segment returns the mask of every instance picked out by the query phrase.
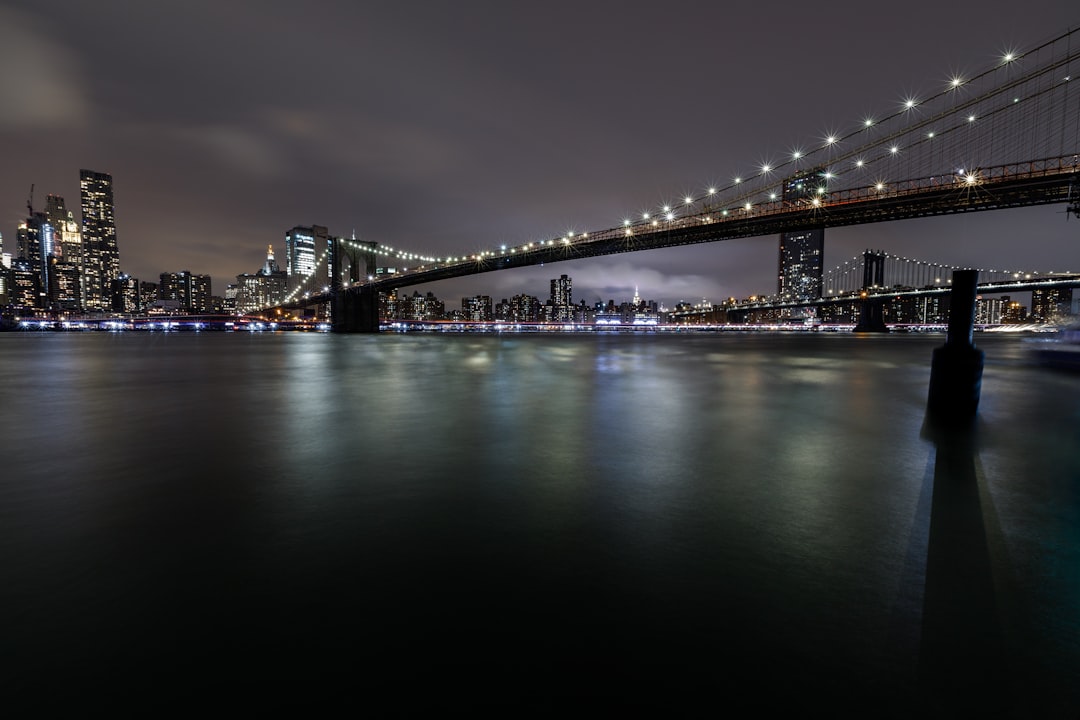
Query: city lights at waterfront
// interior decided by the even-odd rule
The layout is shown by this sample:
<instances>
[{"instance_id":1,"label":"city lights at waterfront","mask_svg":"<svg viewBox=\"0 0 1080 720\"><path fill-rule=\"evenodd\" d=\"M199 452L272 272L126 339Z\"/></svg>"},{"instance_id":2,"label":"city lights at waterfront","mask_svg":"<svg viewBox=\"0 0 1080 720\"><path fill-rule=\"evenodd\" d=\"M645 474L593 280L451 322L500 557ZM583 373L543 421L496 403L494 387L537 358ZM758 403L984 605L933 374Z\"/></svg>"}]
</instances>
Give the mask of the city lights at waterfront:
<instances>
[{"instance_id":1,"label":"city lights at waterfront","mask_svg":"<svg viewBox=\"0 0 1080 720\"><path fill-rule=\"evenodd\" d=\"M0 599L5 710L14 717L130 710L359 711L379 717L450 714L792 717L817 712L832 718L1080 718L1080 502L1080 101L1080 17L1057 1L965 6L915 1L888 11L844 0L828 6L621 3L397 3L8 0L0 9L0 349Z\"/></svg>"}]
</instances>

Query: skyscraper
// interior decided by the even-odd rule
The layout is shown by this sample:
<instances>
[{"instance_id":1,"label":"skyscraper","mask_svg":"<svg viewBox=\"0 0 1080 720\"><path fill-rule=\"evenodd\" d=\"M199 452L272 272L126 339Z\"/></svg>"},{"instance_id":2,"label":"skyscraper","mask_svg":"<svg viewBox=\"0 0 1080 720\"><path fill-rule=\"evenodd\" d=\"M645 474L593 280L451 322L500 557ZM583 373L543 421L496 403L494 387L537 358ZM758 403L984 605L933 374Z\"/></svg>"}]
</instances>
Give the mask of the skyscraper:
<instances>
[{"instance_id":1,"label":"skyscraper","mask_svg":"<svg viewBox=\"0 0 1080 720\"><path fill-rule=\"evenodd\" d=\"M568 322L573 320L572 279L564 274L559 278L550 280L550 294L551 320L558 322Z\"/></svg>"},{"instance_id":2,"label":"skyscraper","mask_svg":"<svg viewBox=\"0 0 1080 720\"><path fill-rule=\"evenodd\" d=\"M33 211L28 205L29 217L17 227L17 238L19 258L26 261L30 269L37 273L37 294L31 306L43 310L51 308L49 299L51 262L54 257L55 234L52 226L49 224L45 213Z\"/></svg>"},{"instance_id":3,"label":"skyscraper","mask_svg":"<svg viewBox=\"0 0 1080 720\"><path fill-rule=\"evenodd\" d=\"M305 291L320 292L329 282L329 259L322 256L329 250L331 239L326 227L315 225L310 226L297 226L286 232L285 244L286 250L286 270L288 277L288 287L290 292L305 284Z\"/></svg>"},{"instance_id":4,"label":"skyscraper","mask_svg":"<svg viewBox=\"0 0 1080 720\"><path fill-rule=\"evenodd\" d=\"M780 301L799 301L816 299L822 297L822 283L824 228L786 232L780 234L777 295ZM815 168L788 178L784 183L782 194L785 204L797 205L812 202L816 198L824 196L826 189L823 168Z\"/></svg>"},{"instance_id":5,"label":"skyscraper","mask_svg":"<svg viewBox=\"0 0 1080 720\"><path fill-rule=\"evenodd\" d=\"M110 294L111 281L119 277L120 268L114 212L112 175L81 169L80 174L81 208L82 212L84 257L83 267L84 277L84 304L88 310L110 310L112 304Z\"/></svg>"}]
</instances>

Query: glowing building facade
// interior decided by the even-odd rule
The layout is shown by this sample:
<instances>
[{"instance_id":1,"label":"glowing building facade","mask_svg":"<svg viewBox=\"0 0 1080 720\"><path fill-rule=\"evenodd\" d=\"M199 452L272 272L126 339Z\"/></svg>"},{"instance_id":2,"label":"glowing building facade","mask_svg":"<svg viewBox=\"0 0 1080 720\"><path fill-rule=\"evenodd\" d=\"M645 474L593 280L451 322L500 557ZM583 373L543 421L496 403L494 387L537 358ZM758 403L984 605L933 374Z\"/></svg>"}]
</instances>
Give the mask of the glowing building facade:
<instances>
[{"instance_id":1,"label":"glowing building facade","mask_svg":"<svg viewBox=\"0 0 1080 720\"><path fill-rule=\"evenodd\" d=\"M823 260L824 248L824 229L817 229L788 232L780 234L777 297L782 302L813 300L822 297ZM783 202L794 204L812 203L814 199L823 197L826 190L823 168L816 168L787 179L783 187Z\"/></svg>"},{"instance_id":2,"label":"glowing building facade","mask_svg":"<svg viewBox=\"0 0 1080 720\"><path fill-rule=\"evenodd\" d=\"M300 288L307 292L320 292L329 285L329 253L332 239L326 227L315 225L312 226L297 226L286 232L285 242L286 254L286 265L285 269L288 279L288 289L290 293Z\"/></svg>"},{"instance_id":3,"label":"glowing building facade","mask_svg":"<svg viewBox=\"0 0 1080 720\"><path fill-rule=\"evenodd\" d=\"M120 276L120 268L114 211L113 182L111 175L84 169L80 171L81 206L83 222L83 278L84 304L87 310L112 310L111 281Z\"/></svg>"}]
</instances>

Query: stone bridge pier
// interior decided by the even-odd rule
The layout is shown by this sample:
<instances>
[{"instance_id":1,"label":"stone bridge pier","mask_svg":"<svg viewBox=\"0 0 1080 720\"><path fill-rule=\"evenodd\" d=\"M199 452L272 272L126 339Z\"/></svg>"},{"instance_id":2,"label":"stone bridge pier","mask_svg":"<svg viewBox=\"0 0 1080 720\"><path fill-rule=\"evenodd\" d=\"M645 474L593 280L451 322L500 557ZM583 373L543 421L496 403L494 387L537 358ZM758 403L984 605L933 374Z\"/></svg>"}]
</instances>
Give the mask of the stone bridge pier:
<instances>
[{"instance_id":1,"label":"stone bridge pier","mask_svg":"<svg viewBox=\"0 0 1080 720\"><path fill-rule=\"evenodd\" d=\"M379 313L378 292L370 285L361 284L376 273L376 243L335 238L331 254L331 332L338 333L379 332Z\"/></svg>"},{"instance_id":2,"label":"stone bridge pier","mask_svg":"<svg viewBox=\"0 0 1080 720\"><path fill-rule=\"evenodd\" d=\"M880 299L869 299L867 296L872 289L883 288L885 284L884 277L885 255L879 252L868 251L864 252L864 269L863 288L859 305L859 319L853 331L859 333L887 333L888 329L884 320L884 301Z\"/></svg>"}]
</instances>

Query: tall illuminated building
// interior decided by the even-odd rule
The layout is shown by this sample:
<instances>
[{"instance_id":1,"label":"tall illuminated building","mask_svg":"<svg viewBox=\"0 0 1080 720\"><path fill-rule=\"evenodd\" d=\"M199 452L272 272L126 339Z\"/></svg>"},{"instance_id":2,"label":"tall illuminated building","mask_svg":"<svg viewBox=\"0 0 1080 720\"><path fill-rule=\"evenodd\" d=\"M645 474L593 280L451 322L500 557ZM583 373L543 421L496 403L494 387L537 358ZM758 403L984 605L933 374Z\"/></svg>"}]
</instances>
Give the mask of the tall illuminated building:
<instances>
[{"instance_id":1,"label":"tall illuminated building","mask_svg":"<svg viewBox=\"0 0 1080 720\"><path fill-rule=\"evenodd\" d=\"M111 281L119 277L120 267L114 213L113 184L112 175L81 169L80 176L81 208L82 212L84 259L83 265L84 305L89 310L110 310L112 305L111 291Z\"/></svg>"},{"instance_id":2,"label":"tall illuminated building","mask_svg":"<svg viewBox=\"0 0 1080 720\"><path fill-rule=\"evenodd\" d=\"M44 216L51 230L41 230L46 234L50 234L47 265L43 281L48 289L48 303L56 309L73 312L82 310L85 293L84 282L84 256L81 230L72 213L66 209L64 198L50 193L46 199Z\"/></svg>"},{"instance_id":3,"label":"tall illuminated building","mask_svg":"<svg viewBox=\"0 0 1080 720\"><path fill-rule=\"evenodd\" d=\"M572 279L564 274L559 278L550 280L550 292L551 320L558 322L568 322L573 320Z\"/></svg>"},{"instance_id":4,"label":"tall illuminated building","mask_svg":"<svg viewBox=\"0 0 1080 720\"><path fill-rule=\"evenodd\" d=\"M34 211L28 207L30 211L28 218L17 227L17 239L19 258L26 261L30 269L37 274L37 294L30 307L45 310L52 306L50 299L51 282L50 275L55 261L56 247L56 239L54 229L49 223L45 213Z\"/></svg>"},{"instance_id":5,"label":"tall illuminated building","mask_svg":"<svg viewBox=\"0 0 1080 720\"><path fill-rule=\"evenodd\" d=\"M315 225L310 226L297 226L286 232L285 242L286 254L286 272L288 276L288 288L290 293L302 286L304 291L321 292L329 283L329 259L327 255L332 240L326 227Z\"/></svg>"},{"instance_id":6,"label":"tall illuminated building","mask_svg":"<svg viewBox=\"0 0 1080 720\"><path fill-rule=\"evenodd\" d=\"M54 232L55 245L53 254L63 262L75 265L81 274L84 257L81 229L72 212L67 210L63 196L49 194L46 200L45 215Z\"/></svg>"},{"instance_id":7,"label":"tall illuminated building","mask_svg":"<svg viewBox=\"0 0 1080 720\"><path fill-rule=\"evenodd\" d=\"M814 300L822 297L824 228L787 232L780 234L777 297L781 302ZM785 181L782 190L782 198L785 204L811 205L815 198L823 198L826 190L823 168L816 168L791 177Z\"/></svg>"}]
</instances>

